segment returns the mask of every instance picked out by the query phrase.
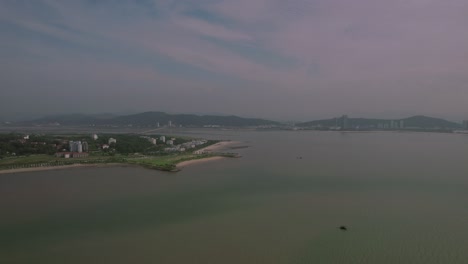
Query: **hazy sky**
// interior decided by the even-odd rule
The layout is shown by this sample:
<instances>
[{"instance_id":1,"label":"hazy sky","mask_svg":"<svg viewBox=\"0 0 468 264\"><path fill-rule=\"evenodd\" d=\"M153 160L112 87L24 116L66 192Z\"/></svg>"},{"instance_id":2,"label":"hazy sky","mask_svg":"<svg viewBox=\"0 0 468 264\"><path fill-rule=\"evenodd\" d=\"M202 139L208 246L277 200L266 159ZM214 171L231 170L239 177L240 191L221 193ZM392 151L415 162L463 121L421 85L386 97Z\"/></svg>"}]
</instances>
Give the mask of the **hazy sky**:
<instances>
[{"instance_id":1,"label":"hazy sky","mask_svg":"<svg viewBox=\"0 0 468 264\"><path fill-rule=\"evenodd\" d=\"M384 117L402 117L414 114L425 114L454 119L468 118L468 0L462 0L219 0L137 0L131 1L1 0L0 8L0 117L31 113L35 114L158 111L197 113L224 113L244 116L302 120L333 116L345 113L351 116Z\"/></svg>"}]
</instances>

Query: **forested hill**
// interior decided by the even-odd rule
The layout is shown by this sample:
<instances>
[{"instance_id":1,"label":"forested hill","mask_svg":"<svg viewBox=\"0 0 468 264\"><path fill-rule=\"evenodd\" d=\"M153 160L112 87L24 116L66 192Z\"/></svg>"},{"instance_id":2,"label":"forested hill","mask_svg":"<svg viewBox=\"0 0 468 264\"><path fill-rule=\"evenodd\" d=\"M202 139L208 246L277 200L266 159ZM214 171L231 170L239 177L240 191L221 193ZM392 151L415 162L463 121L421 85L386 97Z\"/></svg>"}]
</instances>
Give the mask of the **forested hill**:
<instances>
[{"instance_id":1,"label":"forested hill","mask_svg":"<svg viewBox=\"0 0 468 264\"><path fill-rule=\"evenodd\" d=\"M130 125L135 126L157 126L158 122L161 127L169 125L169 121L174 126L198 127L209 126L238 127L268 126L279 125L278 122L263 119L251 118L246 118L235 116L202 115L184 114L170 114L163 112L146 112L137 114L120 116L103 116L78 114L57 116L52 116L26 122L22 122L23 125L53 125L70 126L77 125L81 126L86 125L95 125L126 126Z\"/></svg>"},{"instance_id":2,"label":"forested hill","mask_svg":"<svg viewBox=\"0 0 468 264\"><path fill-rule=\"evenodd\" d=\"M424 116L419 115L421 116L415 116L403 119L405 123L405 126L412 127L416 127L433 128L437 127L444 128L451 128L455 129L461 127L461 124L460 124L443 119Z\"/></svg>"},{"instance_id":3,"label":"forested hill","mask_svg":"<svg viewBox=\"0 0 468 264\"><path fill-rule=\"evenodd\" d=\"M443 119L431 117L420 115L401 119L380 119L358 118L347 118L346 122L348 127L351 128L360 127L377 128L380 126L390 126L393 121L399 129L403 127L399 127L401 123L405 128L439 129L456 129L461 127L461 124L460 124ZM342 117L328 119L318 120L296 124L296 126L301 127L315 127L319 126L326 127L341 126L345 123L343 117Z\"/></svg>"}]
</instances>

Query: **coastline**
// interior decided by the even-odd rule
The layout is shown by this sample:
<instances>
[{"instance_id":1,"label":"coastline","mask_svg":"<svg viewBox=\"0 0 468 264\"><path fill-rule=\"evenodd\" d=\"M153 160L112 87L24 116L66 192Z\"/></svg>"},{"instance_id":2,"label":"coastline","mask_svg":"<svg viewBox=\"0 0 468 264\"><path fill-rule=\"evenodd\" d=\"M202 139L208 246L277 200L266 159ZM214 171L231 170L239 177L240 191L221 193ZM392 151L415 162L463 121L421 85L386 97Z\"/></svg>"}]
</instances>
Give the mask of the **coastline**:
<instances>
[{"instance_id":1,"label":"coastline","mask_svg":"<svg viewBox=\"0 0 468 264\"><path fill-rule=\"evenodd\" d=\"M3 174L17 173L28 172L47 171L52 170L57 170L74 168L95 167L97 168L102 167L124 166L134 166L134 165L123 163L99 163L95 164L73 164L69 165L53 166L38 167L30 168L20 168L16 169L0 170L0 175Z\"/></svg>"},{"instance_id":2,"label":"coastline","mask_svg":"<svg viewBox=\"0 0 468 264\"><path fill-rule=\"evenodd\" d=\"M101 164L76 164L56 166L52 166L29 168L22 168L16 169L0 170L0 175L5 174L9 174L29 172L49 171L54 170L59 170L77 168L93 168L116 167L138 167L145 168L145 166L136 164L122 163L108 163L104 164L100 163ZM193 165L208 162L224 159L226 157L218 156L214 156L210 157L202 158L197 159L187 160L176 164L176 170L173 172L176 172L183 168ZM153 170L164 171L163 170L148 168L147 169Z\"/></svg>"},{"instance_id":3,"label":"coastline","mask_svg":"<svg viewBox=\"0 0 468 264\"><path fill-rule=\"evenodd\" d=\"M117 163L105 163L75 164L55 166L50 166L27 168L18 168L14 169L0 170L0 175L5 174L42 171L57 170L74 168L95 167L97 168L102 167L112 167L116 166L127 167L139 167L164 171L163 169L148 168L145 165L128 163L127 162ZM212 156L200 158L196 158L189 160L182 161L175 164L175 168L174 172L178 171L183 168L196 164L224 159L226 157L220 156L215 156L217 152L224 150L229 147L241 143L237 141L221 141L217 143L203 148L198 150L208 154L215 154Z\"/></svg>"},{"instance_id":4,"label":"coastline","mask_svg":"<svg viewBox=\"0 0 468 264\"><path fill-rule=\"evenodd\" d=\"M221 141L217 143L203 148L198 150L199 151L205 152L208 153L216 152L224 149L233 145L239 144L242 142L236 141Z\"/></svg>"},{"instance_id":5,"label":"coastline","mask_svg":"<svg viewBox=\"0 0 468 264\"><path fill-rule=\"evenodd\" d=\"M202 163L214 161L223 159L226 157L217 156L213 156L215 157L210 157L198 159L189 160L181 162L177 164L176 165L177 169L180 169L189 166Z\"/></svg>"}]
</instances>

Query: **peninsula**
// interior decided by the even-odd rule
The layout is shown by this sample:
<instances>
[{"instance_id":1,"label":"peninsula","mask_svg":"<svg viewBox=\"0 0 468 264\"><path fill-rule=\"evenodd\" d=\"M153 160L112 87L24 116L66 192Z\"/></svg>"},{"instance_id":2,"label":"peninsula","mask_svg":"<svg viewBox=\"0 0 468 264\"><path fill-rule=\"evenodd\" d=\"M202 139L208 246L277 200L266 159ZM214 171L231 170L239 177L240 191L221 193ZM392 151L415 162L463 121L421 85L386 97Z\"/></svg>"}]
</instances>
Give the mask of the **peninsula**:
<instances>
[{"instance_id":1,"label":"peninsula","mask_svg":"<svg viewBox=\"0 0 468 264\"><path fill-rule=\"evenodd\" d=\"M10 133L8 134L0 134L0 173L20 172L86 166L99 166L118 165L141 166L146 168L172 172L179 171L181 167L198 161L224 157L238 157L237 153L221 152L234 142L178 137L162 135L117 134L65 135L41 135L37 134L29 135Z\"/></svg>"}]
</instances>

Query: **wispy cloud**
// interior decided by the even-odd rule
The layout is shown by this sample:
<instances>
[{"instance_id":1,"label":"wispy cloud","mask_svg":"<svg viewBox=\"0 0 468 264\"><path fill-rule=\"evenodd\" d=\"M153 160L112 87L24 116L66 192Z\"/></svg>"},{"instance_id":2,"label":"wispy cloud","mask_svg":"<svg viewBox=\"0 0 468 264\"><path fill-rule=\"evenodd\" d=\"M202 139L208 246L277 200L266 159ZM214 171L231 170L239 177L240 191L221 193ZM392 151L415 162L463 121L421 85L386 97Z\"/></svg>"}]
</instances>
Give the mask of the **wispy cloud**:
<instances>
[{"instance_id":1,"label":"wispy cloud","mask_svg":"<svg viewBox=\"0 0 468 264\"><path fill-rule=\"evenodd\" d=\"M190 31L196 35L194 36L205 36L217 38L222 39L228 41L235 41L250 42L254 40L254 38L244 33L237 31L228 29L220 25L213 24L202 20L186 17L182 17L178 16L178 17L173 18L174 24Z\"/></svg>"},{"instance_id":2,"label":"wispy cloud","mask_svg":"<svg viewBox=\"0 0 468 264\"><path fill-rule=\"evenodd\" d=\"M0 2L1 56L8 60L2 67L9 75L2 75L3 79L13 80L22 74L21 69L40 80L56 80L58 71L63 79L114 80L116 88L123 80L134 81L141 80L174 95L187 92L188 88L223 94L232 99L242 92L255 94L270 93L288 100L292 107L290 114L305 111L323 113L353 112L374 111L378 106L367 101L387 99L397 103L385 105L392 113L403 107L405 112L414 111L428 102L414 95L429 91L434 98L443 98L448 104L438 108L439 112L464 111L448 101L461 102L468 99L459 92L468 80L468 36L465 31L468 26L468 7L465 0L454 0L447 2L431 0L400 0L392 1L376 0L336 1L320 0L221 0L181 1L165 0L116 2L110 1L66 1L45 0L33 2L7 1ZM335 105L332 111L323 110L327 104ZM272 106L264 111L281 112ZM255 112L255 103L251 102L250 111ZM238 89L238 93L227 93L231 89ZM354 101L359 107L345 102ZM444 92L436 87L447 87ZM101 86L95 89L113 89ZM233 83L239 84L238 88L233 88ZM366 94L367 100L358 94ZM272 104L278 101L271 99Z\"/></svg>"}]
</instances>

